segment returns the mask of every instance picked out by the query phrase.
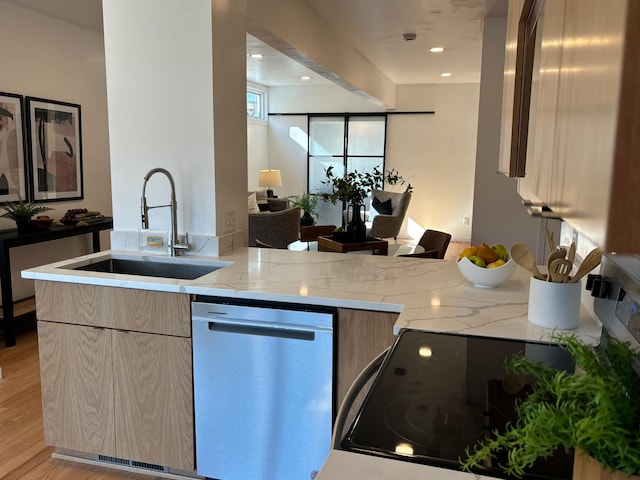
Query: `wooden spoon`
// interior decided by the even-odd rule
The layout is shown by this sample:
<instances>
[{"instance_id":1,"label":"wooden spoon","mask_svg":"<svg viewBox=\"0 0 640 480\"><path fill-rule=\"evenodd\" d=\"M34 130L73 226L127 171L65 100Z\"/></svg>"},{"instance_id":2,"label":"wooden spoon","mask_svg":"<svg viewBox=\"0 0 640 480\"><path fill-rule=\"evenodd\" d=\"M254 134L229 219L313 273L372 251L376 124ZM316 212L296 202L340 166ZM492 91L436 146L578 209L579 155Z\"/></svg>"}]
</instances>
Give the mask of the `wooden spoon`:
<instances>
[{"instance_id":1,"label":"wooden spoon","mask_svg":"<svg viewBox=\"0 0 640 480\"><path fill-rule=\"evenodd\" d=\"M596 248L590 252L584 259L578 269L576 273L569 281L571 283L575 283L579 281L583 276L590 272L600 264L602 253L599 249Z\"/></svg>"},{"instance_id":2,"label":"wooden spoon","mask_svg":"<svg viewBox=\"0 0 640 480\"><path fill-rule=\"evenodd\" d=\"M556 250L555 245L553 239L553 234L547 227L545 230L546 238L548 246L550 253L555 251Z\"/></svg>"},{"instance_id":3,"label":"wooden spoon","mask_svg":"<svg viewBox=\"0 0 640 480\"><path fill-rule=\"evenodd\" d=\"M521 243L515 243L511 249L511 256L517 264L526 270L531 272L534 277L540 280L546 280L545 276L538 270L533 252L529 248L529 247Z\"/></svg>"},{"instance_id":4,"label":"wooden spoon","mask_svg":"<svg viewBox=\"0 0 640 480\"><path fill-rule=\"evenodd\" d=\"M572 264L574 263L576 251L576 246L575 242L572 242L568 253L568 259L571 263Z\"/></svg>"}]
</instances>

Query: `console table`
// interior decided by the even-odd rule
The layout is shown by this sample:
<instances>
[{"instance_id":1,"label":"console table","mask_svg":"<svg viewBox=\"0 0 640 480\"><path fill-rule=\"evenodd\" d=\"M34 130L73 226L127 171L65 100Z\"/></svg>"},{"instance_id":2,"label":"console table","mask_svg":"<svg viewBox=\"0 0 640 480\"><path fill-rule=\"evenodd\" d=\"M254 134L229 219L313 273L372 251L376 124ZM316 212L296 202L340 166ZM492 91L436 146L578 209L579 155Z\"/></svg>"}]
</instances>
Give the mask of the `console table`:
<instances>
[{"instance_id":1,"label":"console table","mask_svg":"<svg viewBox=\"0 0 640 480\"><path fill-rule=\"evenodd\" d=\"M16 341L16 319L14 315L14 308L11 276L10 253L11 248L44 242L64 238L91 233L93 238L93 252L100 252L100 240L99 231L113 229L113 220L110 216L103 219L93 220L90 224L69 226L53 226L48 230L19 234L16 229L0 230L0 271L1 293L3 314L0 323L4 330L4 341L6 347L14 346Z\"/></svg>"}]
</instances>

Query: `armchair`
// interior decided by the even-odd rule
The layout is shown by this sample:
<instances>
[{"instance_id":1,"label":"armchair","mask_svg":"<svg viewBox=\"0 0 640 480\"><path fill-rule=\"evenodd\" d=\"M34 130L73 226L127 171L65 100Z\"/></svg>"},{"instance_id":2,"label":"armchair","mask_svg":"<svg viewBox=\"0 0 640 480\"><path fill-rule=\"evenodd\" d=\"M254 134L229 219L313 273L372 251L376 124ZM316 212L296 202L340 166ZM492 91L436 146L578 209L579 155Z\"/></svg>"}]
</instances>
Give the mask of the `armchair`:
<instances>
[{"instance_id":1,"label":"armchair","mask_svg":"<svg viewBox=\"0 0 640 480\"><path fill-rule=\"evenodd\" d=\"M256 246L256 238L274 248L286 249L287 245L299 239L299 234L301 209L296 207L274 212L249 213L248 244L251 247Z\"/></svg>"},{"instance_id":2,"label":"armchair","mask_svg":"<svg viewBox=\"0 0 640 480\"><path fill-rule=\"evenodd\" d=\"M371 227L367 234L374 237L383 238L392 237L396 239L406 215L411 198L411 192L406 192L402 193L377 190L372 190L371 199L377 198L381 202L386 202L391 199L391 214L376 213L372 206L370 213Z\"/></svg>"}]
</instances>

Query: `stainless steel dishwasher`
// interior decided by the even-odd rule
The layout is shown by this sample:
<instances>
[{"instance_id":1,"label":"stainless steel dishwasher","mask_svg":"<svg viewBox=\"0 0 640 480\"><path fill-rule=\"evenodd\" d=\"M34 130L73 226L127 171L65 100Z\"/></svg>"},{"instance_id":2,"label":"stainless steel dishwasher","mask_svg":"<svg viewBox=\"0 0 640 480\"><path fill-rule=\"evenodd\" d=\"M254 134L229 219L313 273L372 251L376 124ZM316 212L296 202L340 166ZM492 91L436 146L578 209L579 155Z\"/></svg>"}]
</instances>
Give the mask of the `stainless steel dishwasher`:
<instances>
[{"instance_id":1,"label":"stainless steel dishwasher","mask_svg":"<svg viewBox=\"0 0 640 480\"><path fill-rule=\"evenodd\" d=\"M211 303L198 299L192 304L196 454L197 473L208 478L223 480L301 480L314 479L331 449L333 410L333 330L334 314L330 311L312 311L261 306Z\"/></svg>"}]
</instances>

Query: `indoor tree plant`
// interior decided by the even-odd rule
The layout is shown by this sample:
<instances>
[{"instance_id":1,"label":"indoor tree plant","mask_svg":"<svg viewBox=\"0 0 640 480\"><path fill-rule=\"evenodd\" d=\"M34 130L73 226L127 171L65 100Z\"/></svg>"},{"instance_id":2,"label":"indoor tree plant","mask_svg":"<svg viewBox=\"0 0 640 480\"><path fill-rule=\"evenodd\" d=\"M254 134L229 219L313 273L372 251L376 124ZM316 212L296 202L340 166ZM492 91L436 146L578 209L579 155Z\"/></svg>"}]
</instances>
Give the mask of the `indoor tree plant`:
<instances>
[{"instance_id":1,"label":"indoor tree plant","mask_svg":"<svg viewBox=\"0 0 640 480\"><path fill-rule=\"evenodd\" d=\"M318 199L316 195L305 192L300 195L295 195L287 197L291 203L291 207L300 207L304 212L301 218L300 223L301 226L310 226L314 224L313 216L318 217L317 209Z\"/></svg>"},{"instance_id":2,"label":"indoor tree plant","mask_svg":"<svg viewBox=\"0 0 640 480\"><path fill-rule=\"evenodd\" d=\"M583 461L585 455L598 462L608 471L613 471L622 478L640 473L640 378L634 367L640 360L640 351L636 351L627 343L613 338L604 331L601 346L596 349L579 341L574 334L555 334L554 338L571 354L578 368L576 374L557 370L522 356L515 357L507 364L510 372L528 375L534 379L531 393L516 405L517 423L508 425L505 433L494 432L489 440L467 450L468 458L461 460L463 469L468 470L482 466L484 460L500 452L508 453L507 463L499 466L506 472L521 477L537 458L551 456L559 447L568 452L576 448L577 462Z\"/></svg>"},{"instance_id":3,"label":"indoor tree plant","mask_svg":"<svg viewBox=\"0 0 640 480\"><path fill-rule=\"evenodd\" d=\"M30 221L33 216L48 211L53 210L52 208L25 201L20 198L17 202L4 202L0 204L0 208L4 209L5 213L0 216L2 217L11 219L15 221L19 233L24 233L30 230Z\"/></svg>"},{"instance_id":4,"label":"indoor tree plant","mask_svg":"<svg viewBox=\"0 0 640 480\"><path fill-rule=\"evenodd\" d=\"M373 189L383 189L385 182L392 186L406 184L406 192L412 191L412 186L394 169L383 172L378 167L374 167L371 172L359 172L355 170L347 172L340 176L335 175L332 165L325 169L326 180L320 182L328 187L329 191L320 194L324 200L331 201L334 205L340 200L352 208L351 218L346 230L351 233L352 241L364 241L366 237L366 228L363 217L364 205L364 200Z\"/></svg>"}]
</instances>

